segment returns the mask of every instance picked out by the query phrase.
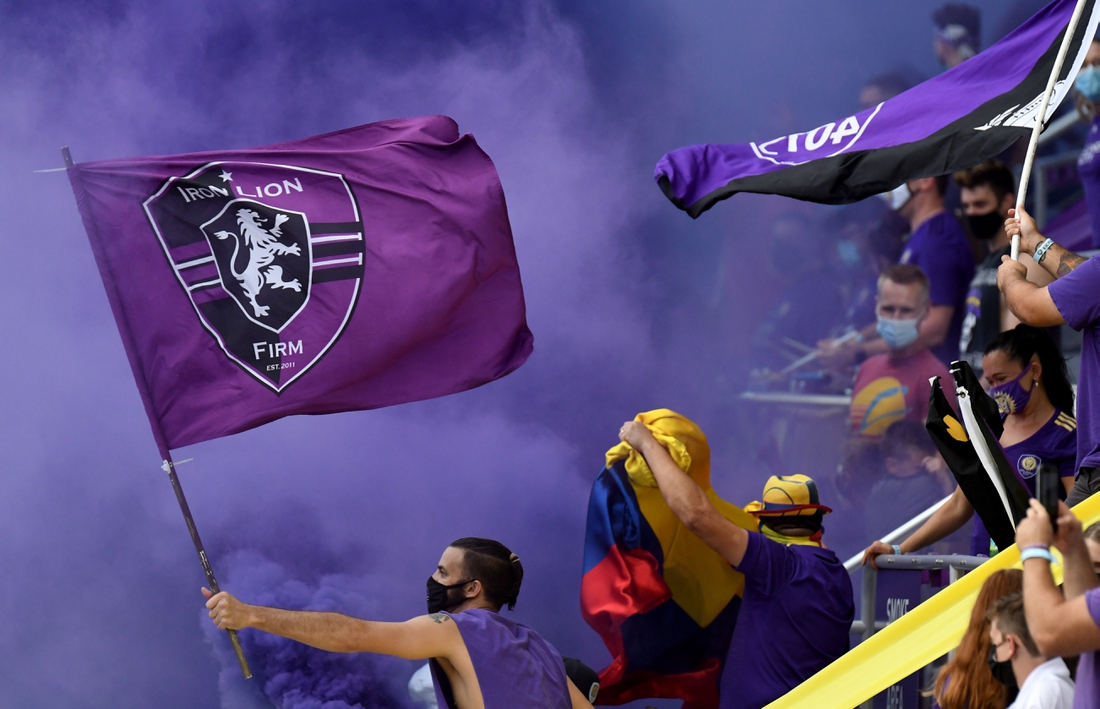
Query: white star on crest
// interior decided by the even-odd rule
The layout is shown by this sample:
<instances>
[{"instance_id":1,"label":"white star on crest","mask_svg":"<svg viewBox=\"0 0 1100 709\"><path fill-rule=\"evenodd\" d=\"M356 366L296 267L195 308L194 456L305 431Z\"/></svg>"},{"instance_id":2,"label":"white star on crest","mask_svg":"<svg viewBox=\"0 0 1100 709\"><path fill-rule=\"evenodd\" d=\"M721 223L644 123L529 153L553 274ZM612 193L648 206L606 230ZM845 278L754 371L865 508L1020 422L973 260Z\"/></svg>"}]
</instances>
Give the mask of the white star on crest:
<instances>
[{"instance_id":1,"label":"white star on crest","mask_svg":"<svg viewBox=\"0 0 1100 709\"><path fill-rule=\"evenodd\" d=\"M224 168L219 176L222 180L224 182L232 181L232 173L228 172Z\"/></svg>"}]
</instances>

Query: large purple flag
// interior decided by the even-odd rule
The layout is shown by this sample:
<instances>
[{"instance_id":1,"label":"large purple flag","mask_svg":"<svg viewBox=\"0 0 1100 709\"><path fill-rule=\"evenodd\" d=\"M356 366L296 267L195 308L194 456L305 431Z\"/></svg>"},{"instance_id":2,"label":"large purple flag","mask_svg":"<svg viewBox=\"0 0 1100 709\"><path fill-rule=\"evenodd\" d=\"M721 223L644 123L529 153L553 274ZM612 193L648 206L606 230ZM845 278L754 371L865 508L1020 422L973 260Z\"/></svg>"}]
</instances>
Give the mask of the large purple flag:
<instances>
[{"instance_id":1,"label":"large purple flag","mask_svg":"<svg viewBox=\"0 0 1100 709\"><path fill-rule=\"evenodd\" d=\"M1030 134L1063 37L1077 0L1056 0L1004 39L954 68L876 106L807 131L747 144L690 146L667 153L655 167L655 180L672 202L695 218L719 201L741 192L778 194L818 203L845 204L893 189L907 180L946 174L975 165L1000 153L1021 137ZM1086 0L1047 114L1048 118L1068 92L1100 21L1096 0Z\"/></svg>"},{"instance_id":2,"label":"large purple flag","mask_svg":"<svg viewBox=\"0 0 1100 709\"><path fill-rule=\"evenodd\" d=\"M85 163L69 167L70 180L160 452L249 429L284 416L375 408L450 394L488 383L520 367L533 349L502 187L492 162L470 135L460 135L453 119L437 116L381 122L263 148Z\"/></svg>"}]
</instances>

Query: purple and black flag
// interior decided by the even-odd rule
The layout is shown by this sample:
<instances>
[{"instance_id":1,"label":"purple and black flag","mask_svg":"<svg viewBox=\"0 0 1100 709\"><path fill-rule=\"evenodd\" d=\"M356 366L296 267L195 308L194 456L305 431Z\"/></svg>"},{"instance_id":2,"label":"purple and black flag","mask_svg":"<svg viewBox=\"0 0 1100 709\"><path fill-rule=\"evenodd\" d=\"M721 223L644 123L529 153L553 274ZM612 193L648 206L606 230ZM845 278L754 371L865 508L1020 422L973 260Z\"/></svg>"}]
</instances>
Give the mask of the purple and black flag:
<instances>
[{"instance_id":1,"label":"purple and black flag","mask_svg":"<svg viewBox=\"0 0 1100 709\"><path fill-rule=\"evenodd\" d=\"M502 377L520 366L532 351L520 278L502 187L492 162L470 135L460 135L453 119L437 116L381 122L262 148L84 163L68 168L73 189L157 443L167 460L167 450L238 432L293 414L316 414L381 407L463 391Z\"/></svg>"},{"instance_id":2,"label":"purple and black flag","mask_svg":"<svg viewBox=\"0 0 1100 709\"><path fill-rule=\"evenodd\" d=\"M938 377L934 378L926 426L929 433L960 487L999 549L1004 549L1015 543L1015 525L1026 515L1030 494L1010 463L997 439L1004 429L996 403L981 387L968 363L960 361L953 363L952 373L956 381L961 417L951 406L944 394Z\"/></svg>"},{"instance_id":3,"label":"purple and black flag","mask_svg":"<svg viewBox=\"0 0 1100 709\"><path fill-rule=\"evenodd\" d=\"M1056 0L1002 40L950 70L876 106L807 131L746 144L689 146L667 153L655 167L655 180L672 202L695 218L719 201L741 192L776 194L819 203L845 204L893 189L907 180L942 175L974 166L1001 153L1020 138L1031 134L1066 28L1078 0ZM1046 115L1048 119L1069 90L1100 22L1100 11L1095 0L1086 1Z\"/></svg>"}]
</instances>

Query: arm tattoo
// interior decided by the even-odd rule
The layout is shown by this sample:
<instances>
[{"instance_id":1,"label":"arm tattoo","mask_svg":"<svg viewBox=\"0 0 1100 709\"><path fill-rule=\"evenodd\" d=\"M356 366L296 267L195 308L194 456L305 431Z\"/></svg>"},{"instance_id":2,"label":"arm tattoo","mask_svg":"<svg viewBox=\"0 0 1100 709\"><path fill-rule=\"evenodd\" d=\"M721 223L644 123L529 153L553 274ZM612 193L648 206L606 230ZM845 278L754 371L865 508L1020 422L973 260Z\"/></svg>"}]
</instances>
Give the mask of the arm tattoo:
<instances>
[{"instance_id":1,"label":"arm tattoo","mask_svg":"<svg viewBox=\"0 0 1100 709\"><path fill-rule=\"evenodd\" d=\"M1066 275L1071 272L1087 260L1087 258L1078 255L1071 252L1066 252L1061 256L1057 270L1057 277L1061 277Z\"/></svg>"},{"instance_id":2,"label":"arm tattoo","mask_svg":"<svg viewBox=\"0 0 1100 709\"><path fill-rule=\"evenodd\" d=\"M447 614L443 613L432 613L427 616L437 624L441 624L449 620L450 618Z\"/></svg>"}]
</instances>

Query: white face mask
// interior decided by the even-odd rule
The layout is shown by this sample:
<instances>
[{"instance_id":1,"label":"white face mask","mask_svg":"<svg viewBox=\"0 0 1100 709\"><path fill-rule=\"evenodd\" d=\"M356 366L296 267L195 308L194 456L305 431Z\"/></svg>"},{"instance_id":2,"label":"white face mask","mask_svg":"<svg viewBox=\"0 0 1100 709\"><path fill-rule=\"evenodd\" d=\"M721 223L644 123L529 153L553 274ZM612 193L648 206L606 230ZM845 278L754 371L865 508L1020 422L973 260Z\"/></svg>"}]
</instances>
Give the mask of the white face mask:
<instances>
[{"instance_id":1,"label":"white face mask","mask_svg":"<svg viewBox=\"0 0 1100 709\"><path fill-rule=\"evenodd\" d=\"M882 193L879 196L884 199L893 211L898 211L912 198L912 194L905 183L888 192Z\"/></svg>"}]
</instances>

